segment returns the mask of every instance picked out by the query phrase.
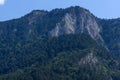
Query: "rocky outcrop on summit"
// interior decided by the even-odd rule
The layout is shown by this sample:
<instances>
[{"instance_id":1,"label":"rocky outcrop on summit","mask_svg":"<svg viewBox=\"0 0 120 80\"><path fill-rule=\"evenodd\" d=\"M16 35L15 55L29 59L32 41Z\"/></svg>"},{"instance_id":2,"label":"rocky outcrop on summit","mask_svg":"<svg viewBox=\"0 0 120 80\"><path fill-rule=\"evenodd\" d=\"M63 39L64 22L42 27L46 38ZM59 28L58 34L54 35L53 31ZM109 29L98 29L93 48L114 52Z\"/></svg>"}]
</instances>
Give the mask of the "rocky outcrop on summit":
<instances>
[{"instance_id":1,"label":"rocky outcrop on summit","mask_svg":"<svg viewBox=\"0 0 120 80\"><path fill-rule=\"evenodd\" d=\"M67 34L78 34L85 33L89 34L94 40L100 39L99 40L103 41L102 36L101 38L100 31L101 31L100 27L97 23L94 16L88 11L84 10L81 12L78 11L78 13L66 13L62 20L58 23L56 23L56 27L50 31L51 36L57 36Z\"/></svg>"}]
</instances>

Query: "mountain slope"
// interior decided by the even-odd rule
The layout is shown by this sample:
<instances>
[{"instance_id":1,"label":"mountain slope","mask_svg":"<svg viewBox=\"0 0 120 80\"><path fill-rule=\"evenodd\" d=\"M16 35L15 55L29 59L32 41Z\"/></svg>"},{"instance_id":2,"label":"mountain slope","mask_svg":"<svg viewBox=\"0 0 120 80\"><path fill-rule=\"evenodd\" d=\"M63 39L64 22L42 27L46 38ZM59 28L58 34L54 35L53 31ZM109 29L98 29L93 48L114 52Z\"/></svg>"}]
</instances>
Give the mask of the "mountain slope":
<instances>
[{"instance_id":1,"label":"mountain slope","mask_svg":"<svg viewBox=\"0 0 120 80\"><path fill-rule=\"evenodd\" d=\"M77 48L75 51L72 47L72 50L62 52L58 53L53 57L51 58L47 58L47 62L47 64L41 65L42 60L40 59L43 59L43 61L46 61L46 59L42 56L36 56L36 58L38 58L35 62L37 63L32 64L31 67L28 67L21 70L17 70L16 72L7 74L0 77L1 80L36 80L62 80L68 80L66 79L73 80L83 79L90 80L109 80L109 79L118 80L120 79L119 76L120 74L116 67L114 66L117 65L118 61L113 58L110 55L105 49L100 48L96 46L96 48L93 47L89 48L86 47L85 49ZM36 55L38 54L41 55L41 53L37 53ZM76 38L74 38L75 40L76 42ZM77 39L79 40L78 37ZM33 57L35 54L34 52L34 54ZM119 69L119 64L118 67ZM116 71L117 69L117 73ZM70 45L69 46L70 48Z\"/></svg>"},{"instance_id":2,"label":"mountain slope","mask_svg":"<svg viewBox=\"0 0 120 80\"><path fill-rule=\"evenodd\" d=\"M102 33L101 34L106 44L111 52L112 53L119 57L120 57L120 19L118 19L120 18L116 19L104 20L105 19L101 20L103 19L99 20L99 22L102 27Z\"/></svg>"},{"instance_id":3,"label":"mountain slope","mask_svg":"<svg viewBox=\"0 0 120 80\"><path fill-rule=\"evenodd\" d=\"M55 9L51 11L37 10L35 10L28 14L18 19L15 19L3 22L0 22L0 76L0 80L57 80L76 80L80 79L85 80L119 80L120 78L120 61L119 57L117 58L109 52L113 52L113 50L116 50L117 55L119 55L119 34L120 30L119 29L119 20L115 19L116 20L105 20L96 18L96 17L87 10L78 6L75 7L71 7L64 9ZM112 25L109 24L111 23ZM111 35L109 34L112 33ZM114 40L112 39L115 38Z\"/></svg>"}]
</instances>

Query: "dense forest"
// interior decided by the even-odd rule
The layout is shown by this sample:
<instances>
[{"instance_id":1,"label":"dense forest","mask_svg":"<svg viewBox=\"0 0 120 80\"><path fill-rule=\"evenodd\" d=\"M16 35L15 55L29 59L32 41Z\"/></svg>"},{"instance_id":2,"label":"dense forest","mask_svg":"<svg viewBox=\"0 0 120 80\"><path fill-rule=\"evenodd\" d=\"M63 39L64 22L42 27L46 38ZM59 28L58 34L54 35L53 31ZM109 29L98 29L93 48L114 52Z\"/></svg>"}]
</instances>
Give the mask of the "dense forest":
<instances>
[{"instance_id":1,"label":"dense forest","mask_svg":"<svg viewBox=\"0 0 120 80\"><path fill-rule=\"evenodd\" d=\"M116 69L119 69L119 65L117 65L118 62L103 48L98 46L93 39L89 36L85 34L78 35L74 35L70 34L72 35L66 35L58 37L50 38L41 37L32 41L28 41L28 43L23 45L20 45L20 43L17 43L16 46L10 46L3 51L5 51L2 55L1 53L0 59L2 59L0 62L2 65L0 66L0 70L1 74L6 74L7 72L7 75L1 76L0 79L3 80L57 80L76 80L80 79L91 80L95 80L99 78L99 80L106 80L110 79L110 76L113 75L112 77L116 79L114 80L119 80L119 76L116 75L120 74L119 72L116 72ZM5 52L10 52L9 54ZM10 43L6 43L6 44L10 44L11 42ZM116 68L115 66L116 64Z\"/></svg>"},{"instance_id":2,"label":"dense forest","mask_svg":"<svg viewBox=\"0 0 120 80\"><path fill-rule=\"evenodd\" d=\"M28 14L20 18L2 22L0 22L0 80L120 80L120 60L119 55L120 47L119 43L120 33L120 29L119 25L120 25L119 19L114 19L108 20L96 18L94 15L87 10L78 6L74 7L70 7L66 9L55 9L51 11L37 10L35 10ZM51 36L51 33L57 34L57 36ZM101 31L98 30L100 29Z\"/></svg>"}]
</instances>

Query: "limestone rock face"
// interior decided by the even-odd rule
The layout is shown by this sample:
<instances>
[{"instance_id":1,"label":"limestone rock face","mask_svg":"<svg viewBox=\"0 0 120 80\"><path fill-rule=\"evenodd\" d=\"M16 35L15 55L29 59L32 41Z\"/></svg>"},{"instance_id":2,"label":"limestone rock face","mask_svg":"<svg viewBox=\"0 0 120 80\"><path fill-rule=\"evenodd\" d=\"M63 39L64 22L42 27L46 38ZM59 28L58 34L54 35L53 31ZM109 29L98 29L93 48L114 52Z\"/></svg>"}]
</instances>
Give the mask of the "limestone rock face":
<instances>
[{"instance_id":1,"label":"limestone rock face","mask_svg":"<svg viewBox=\"0 0 120 80\"><path fill-rule=\"evenodd\" d=\"M68 34L79 34L84 33L89 34L92 38L96 40L98 39L102 41L103 41L103 40L100 34L101 29L99 25L97 23L94 16L92 14L85 10L83 10L82 13L66 13L62 20L58 23L56 23L56 27L50 31L50 35L52 36L56 36Z\"/></svg>"},{"instance_id":2,"label":"limestone rock face","mask_svg":"<svg viewBox=\"0 0 120 80\"><path fill-rule=\"evenodd\" d=\"M91 53L89 54L80 60L79 65L95 65L99 62L97 58L97 57L94 56L93 53Z\"/></svg>"}]
</instances>

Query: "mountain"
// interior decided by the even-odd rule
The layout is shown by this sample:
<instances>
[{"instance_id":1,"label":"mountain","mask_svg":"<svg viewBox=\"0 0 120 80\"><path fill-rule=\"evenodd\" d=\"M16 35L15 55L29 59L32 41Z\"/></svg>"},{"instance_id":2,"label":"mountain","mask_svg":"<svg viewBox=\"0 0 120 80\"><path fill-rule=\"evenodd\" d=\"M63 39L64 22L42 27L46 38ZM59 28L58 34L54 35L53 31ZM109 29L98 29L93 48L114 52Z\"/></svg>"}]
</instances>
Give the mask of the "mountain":
<instances>
[{"instance_id":1,"label":"mountain","mask_svg":"<svg viewBox=\"0 0 120 80\"><path fill-rule=\"evenodd\" d=\"M2 29L1 34L3 33L4 36L4 33L7 33L3 31L8 31L5 29L9 29L6 27L10 26L9 27L10 34L8 33L7 35L15 35L15 33L20 34L20 33L24 35L24 33L29 36L30 35L38 35L36 36L42 35L57 36L67 34L77 34L84 33L84 32L89 34L92 38L97 39L97 38L102 40L102 38L100 34L100 28L95 19L95 15L94 17L88 10L81 8L77 6L76 7L72 7L65 9L67 10L61 9L56 9L49 12L45 11L37 10L32 11L31 13L19 19L12 20L5 22L1 23L1 25L0 25ZM20 29L24 30L24 32L18 32L21 31ZM20 26L15 26L18 25ZM6 28L3 28L4 27ZM17 28L18 27L20 28Z\"/></svg>"},{"instance_id":2,"label":"mountain","mask_svg":"<svg viewBox=\"0 0 120 80\"><path fill-rule=\"evenodd\" d=\"M64 9L55 9L51 11L39 10L34 10L30 13L20 18L2 22L0 22L0 76L0 80L80 80L78 79L85 80L120 80L120 43L120 35L119 18L117 19L101 19L96 17L91 13L87 10L81 7L77 6L73 7L71 7Z\"/></svg>"},{"instance_id":3,"label":"mountain","mask_svg":"<svg viewBox=\"0 0 120 80\"><path fill-rule=\"evenodd\" d=\"M99 20L99 24L102 26L102 30L101 34L103 38L105 43L111 52L112 53L119 57L120 57L120 19L119 18L117 19L111 19L107 20L103 19Z\"/></svg>"}]
</instances>

